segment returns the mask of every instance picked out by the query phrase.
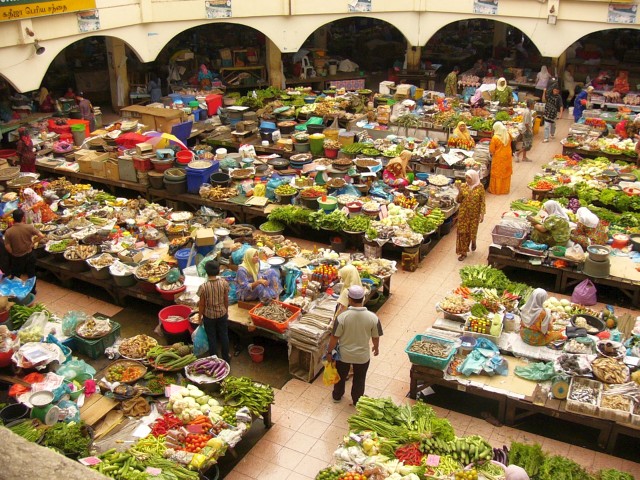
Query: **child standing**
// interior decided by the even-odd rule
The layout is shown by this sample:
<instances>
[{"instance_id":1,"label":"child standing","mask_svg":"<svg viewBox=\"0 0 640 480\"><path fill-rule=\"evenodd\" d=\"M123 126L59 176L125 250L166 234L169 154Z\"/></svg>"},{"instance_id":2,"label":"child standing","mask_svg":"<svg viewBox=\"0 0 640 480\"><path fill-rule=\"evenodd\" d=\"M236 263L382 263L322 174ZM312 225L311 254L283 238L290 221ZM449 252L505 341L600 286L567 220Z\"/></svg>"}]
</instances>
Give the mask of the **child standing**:
<instances>
[{"instance_id":1,"label":"child standing","mask_svg":"<svg viewBox=\"0 0 640 480\"><path fill-rule=\"evenodd\" d=\"M530 163L531 159L527 158L527 152L532 149L533 137L533 111L535 103L531 98L526 103L527 108L524 112L521 127L523 139L523 145L522 149L519 153L521 156L521 161Z\"/></svg>"},{"instance_id":2,"label":"child standing","mask_svg":"<svg viewBox=\"0 0 640 480\"><path fill-rule=\"evenodd\" d=\"M209 342L209 355L217 355L218 343L220 346L222 358L226 361L230 363L228 328L229 285L226 280L218 276L220 272L220 267L217 261L213 260L205 263L205 271L208 277L208 281L200 286L197 293L199 297L198 311Z\"/></svg>"}]
</instances>

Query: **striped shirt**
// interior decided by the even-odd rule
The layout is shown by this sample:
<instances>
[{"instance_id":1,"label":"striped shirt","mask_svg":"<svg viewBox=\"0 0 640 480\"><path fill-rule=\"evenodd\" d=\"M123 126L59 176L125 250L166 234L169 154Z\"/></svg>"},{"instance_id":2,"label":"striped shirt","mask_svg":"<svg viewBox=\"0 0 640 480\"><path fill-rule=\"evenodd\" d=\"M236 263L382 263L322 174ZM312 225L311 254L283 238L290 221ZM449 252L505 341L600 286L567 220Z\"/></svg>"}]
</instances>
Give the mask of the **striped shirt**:
<instances>
[{"instance_id":1,"label":"striped shirt","mask_svg":"<svg viewBox=\"0 0 640 480\"><path fill-rule=\"evenodd\" d=\"M204 298L204 308L203 315L208 318L219 318L227 314L226 301L224 300L228 298L230 288L228 283L225 279L218 277L208 281L200 286L197 293L200 298Z\"/></svg>"}]
</instances>

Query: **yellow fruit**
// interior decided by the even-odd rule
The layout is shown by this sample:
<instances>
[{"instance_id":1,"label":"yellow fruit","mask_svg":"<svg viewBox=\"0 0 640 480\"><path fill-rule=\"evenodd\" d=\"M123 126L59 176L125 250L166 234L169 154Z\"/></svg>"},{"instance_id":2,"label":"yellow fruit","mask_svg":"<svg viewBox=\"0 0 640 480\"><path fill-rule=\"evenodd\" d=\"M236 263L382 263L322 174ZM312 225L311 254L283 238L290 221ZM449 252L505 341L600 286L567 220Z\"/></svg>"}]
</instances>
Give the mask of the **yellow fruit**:
<instances>
[{"instance_id":1,"label":"yellow fruit","mask_svg":"<svg viewBox=\"0 0 640 480\"><path fill-rule=\"evenodd\" d=\"M606 324L607 328L611 329L615 327L616 323L614 319L610 317L610 318L607 319Z\"/></svg>"}]
</instances>

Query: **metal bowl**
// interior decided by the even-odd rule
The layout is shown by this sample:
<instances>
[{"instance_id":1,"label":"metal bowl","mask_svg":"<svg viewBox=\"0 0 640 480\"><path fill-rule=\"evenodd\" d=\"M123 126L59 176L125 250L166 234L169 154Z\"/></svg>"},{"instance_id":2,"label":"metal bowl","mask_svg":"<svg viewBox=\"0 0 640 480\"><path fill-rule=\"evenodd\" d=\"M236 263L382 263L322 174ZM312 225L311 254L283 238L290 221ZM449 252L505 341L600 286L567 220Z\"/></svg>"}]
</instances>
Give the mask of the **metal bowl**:
<instances>
[{"instance_id":1,"label":"metal bowl","mask_svg":"<svg viewBox=\"0 0 640 480\"><path fill-rule=\"evenodd\" d=\"M587 248L588 253L590 259L597 262L601 262L607 260L608 257L611 250L610 247L603 245L592 245Z\"/></svg>"}]
</instances>

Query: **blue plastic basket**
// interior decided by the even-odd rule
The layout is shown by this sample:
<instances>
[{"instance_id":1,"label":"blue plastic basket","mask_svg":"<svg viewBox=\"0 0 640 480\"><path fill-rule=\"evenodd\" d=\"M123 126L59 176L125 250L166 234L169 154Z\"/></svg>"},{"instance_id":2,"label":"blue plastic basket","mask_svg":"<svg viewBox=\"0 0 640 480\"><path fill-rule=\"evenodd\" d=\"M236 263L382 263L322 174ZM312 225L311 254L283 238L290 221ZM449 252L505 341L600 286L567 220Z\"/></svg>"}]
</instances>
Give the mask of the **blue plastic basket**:
<instances>
[{"instance_id":1,"label":"blue plastic basket","mask_svg":"<svg viewBox=\"0 0 640 480\"><path fill-rule=\"evenodd\" d=\"M405 351L407 354L411 363L414 364L441 370L445 369L457 351L454 341L426 335L418 334L408 343ZM438 343L444 344L450 346L451 349L448 356L444 358L435 357L410 351L409 349L415 341L427 340Z\"/></svg>"}]
</instances>

